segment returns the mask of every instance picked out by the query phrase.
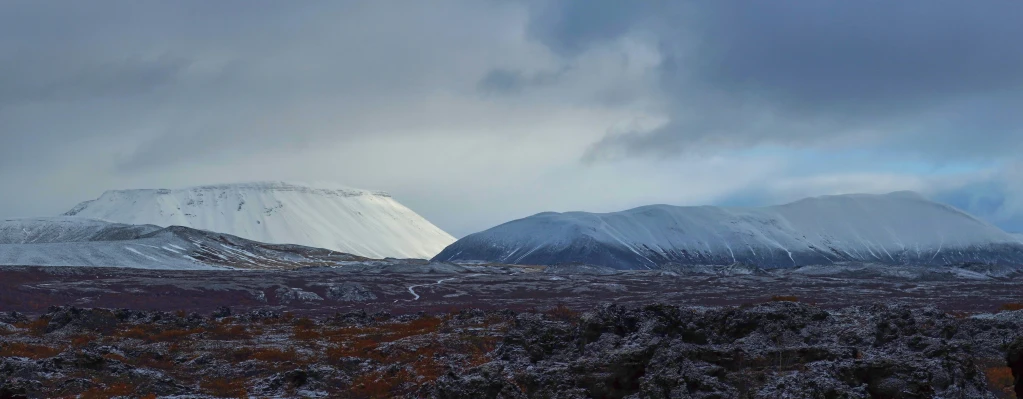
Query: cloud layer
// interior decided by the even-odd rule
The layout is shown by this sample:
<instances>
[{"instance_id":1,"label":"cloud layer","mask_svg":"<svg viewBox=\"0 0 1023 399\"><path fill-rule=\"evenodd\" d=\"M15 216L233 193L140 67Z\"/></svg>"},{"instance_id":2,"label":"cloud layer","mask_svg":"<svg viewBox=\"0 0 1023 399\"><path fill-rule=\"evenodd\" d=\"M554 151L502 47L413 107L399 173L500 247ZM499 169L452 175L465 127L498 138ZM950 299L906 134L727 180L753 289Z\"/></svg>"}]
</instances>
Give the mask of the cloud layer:
<instances>
[{"instance_id":1,"label":"cloud layer","mask_svg":"<svg viewBox=\"0 0 1023 399\"><path fill-rule=\"evenodd\" d=\"M167 186L270 179L323 180L388 191L453 234L461 235L546 209L608 211L655 202L683 204L728 203L752 205L791 200L806 195L913 189L977 213L1007 228L1023 230L1023 177L1015 160L1023 142L1023 25L1017 3L968 4L954 1L757 3L725 1L632 2L603 0L523 1L444 0L427 4L366 1L116 1L85 3L15 0L0 4L0 178L11 193L0 198L0 218L55 214L106 189Z\"/></svg>"},{"instance_id":2,"label":"cloud layer","mask_svg":"<svg viewBox=\"0 0 1023 399\"><path fill-rule=\"evenodd\" d=\"M866 146L888 145L924 158L972 158L1011 154L1021 149L1023 116L1017 111L1023 104L1023 51L1023 26L1019 19L1023 5L999 3L977 4L950 1L866 2L704 2L594 2L575 0L535 6L529 32L550 47L569 57L623 38L640 38L656 45L663 60L655 70L670 122L653 130L610 134L587 153L592 160L639 156L668 156L708 147L746 147L767 144L807 147Z\"/></svg>"}]
</instances>

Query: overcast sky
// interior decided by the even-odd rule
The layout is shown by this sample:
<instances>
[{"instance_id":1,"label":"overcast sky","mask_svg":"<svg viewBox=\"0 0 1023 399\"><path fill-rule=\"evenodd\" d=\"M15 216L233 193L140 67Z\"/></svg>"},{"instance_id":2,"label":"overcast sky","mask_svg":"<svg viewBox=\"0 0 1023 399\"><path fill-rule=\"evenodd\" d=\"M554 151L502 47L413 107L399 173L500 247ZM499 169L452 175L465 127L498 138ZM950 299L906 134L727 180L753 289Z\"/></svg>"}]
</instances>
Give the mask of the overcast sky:
<instances>
[{"instance_id":1,"label":"overcast sky","mask_svg":"<svg viewBox=\"0 0 1023 399\"><path fill-rule=\"evenodd\" d=\"M679 204L768 205L814 195L912 190L965 209L1012 232L1023 229L1023 1L968 2L956 0L852 1L514 1L180 0L70 1L0 0L0 217L56 215L111 188L172 188L214 183L265 180L331 181L355 187L384 190L457 237L540 211L612 211L652 203Z\"/></svg>"}]
</instances>

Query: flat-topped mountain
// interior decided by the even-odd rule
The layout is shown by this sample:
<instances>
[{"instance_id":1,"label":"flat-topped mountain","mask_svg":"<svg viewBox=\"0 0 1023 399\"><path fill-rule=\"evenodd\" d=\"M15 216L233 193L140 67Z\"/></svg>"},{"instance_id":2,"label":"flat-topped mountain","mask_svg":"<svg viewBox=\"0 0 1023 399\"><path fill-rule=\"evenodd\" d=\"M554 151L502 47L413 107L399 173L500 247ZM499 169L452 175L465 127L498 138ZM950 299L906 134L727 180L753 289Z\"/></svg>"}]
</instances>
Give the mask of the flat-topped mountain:
<instances>
[{"instance_id":1,"label":"flat-topped mountain","mask_svg":"<svg viewBox=\"0 0 1023 399\"><path fill-rule=\"evenodd\" d=\"M97 219L133 225L182 226L228 234L265 243L294 244L328 249L373 258L431 258L455 239L385 193L334 186L275 182L261 182L205 186L181 189L153 189L108 191L97 199L81 203L64 215Z\"/></svg>"},{"instance_id":2,"label":"flat-topped mountain","mask_svg":"<svg viewBox=\"0 0 1023 399\"><path fill-rule=\"evenodd\" d=\"M749 264L764 267L784 267L845 262L929 265L972 262L1023 265L1023 246L1018 238L955 208L930 201L915 193L897 192L884 195L859 194L813 197L783 205L756 208L736 207L651 205L614 213L548 212L509 222L458 240L433 259L440 261L482 261L521 264L585 263L622 269L655 268L672 264Z\"/></svg>"}]
</instances>

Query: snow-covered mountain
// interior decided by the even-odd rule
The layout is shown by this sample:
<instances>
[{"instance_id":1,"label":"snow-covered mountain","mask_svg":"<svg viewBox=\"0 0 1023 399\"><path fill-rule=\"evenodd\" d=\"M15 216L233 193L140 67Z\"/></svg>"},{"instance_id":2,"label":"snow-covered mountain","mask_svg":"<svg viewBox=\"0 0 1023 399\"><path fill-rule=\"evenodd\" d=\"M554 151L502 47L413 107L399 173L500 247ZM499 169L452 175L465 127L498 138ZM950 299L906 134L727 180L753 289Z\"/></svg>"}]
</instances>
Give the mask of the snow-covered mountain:
<instances>
[{"instance_id":1,"label":"snow-covered mountain","mask_svg":"<svg viewBox=\"0 0 1023 399\"><path fill-rule=\"evenodd\" d=\"M266 243L295 244L328 249L373 258L431 258L455 239L385 193L332 186L271 182L206 186L174 190L160 189L108 191L97 199L80 204L64 215L98 219L136 225L183 226L229 234Z\"/></svg>"},{"instance_id":2,"label":"snow-covered mountain","mask_svg":"<svg viewBox=\"0 0 1023 399\"><path fill-rule=\"evenodd\" d=\"M0 221L0 265L67 266L93 266L159 269L212 269L225 267L255 269L287 269L306 266L323 266L365 259L328 250L291 245L275 245L256 242L228 235L178 226L163 228L151 225L134 226L81 218L36 218Z\"/></svg>"},{"instance_id":3,"label":"snow-covered mountain","mask_svg":"<svg viewBox=\"0 0 1023 399\"><path fill-rule=\"evenodd\" d=\"M783 205L757 208L652 205L619 212L600 214L579 212L543 213L507 223L466 237L449 246L433 259L440 261L483 261L519 264L554 264L576 262L626 269L659 267L672 264L724 264L743 263L766 267L785 267L843 262L863 262L930 265L969 262L1023 265L1023 247L1017 238L991 225L952 207L929 201L912 192L897 192L885 195L846 195L814 197Z\"/></svg>"}]
</instances>

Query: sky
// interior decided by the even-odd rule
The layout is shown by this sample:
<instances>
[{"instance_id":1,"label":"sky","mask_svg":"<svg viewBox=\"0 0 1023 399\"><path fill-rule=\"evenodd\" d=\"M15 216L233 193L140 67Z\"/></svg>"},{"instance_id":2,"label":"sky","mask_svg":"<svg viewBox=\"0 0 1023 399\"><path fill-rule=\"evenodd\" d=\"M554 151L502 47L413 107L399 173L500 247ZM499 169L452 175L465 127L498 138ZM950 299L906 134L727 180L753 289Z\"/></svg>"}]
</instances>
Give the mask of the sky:
<instances>
[{"instance_id":1,"label":"sky","mask_svg":"<svg viewBox=\"0 0 1023 399\"><path fill-rule=\"evenodd\" d=\"M91 1L0 0L0 185L0 218L56 215L109 189L183 187L206 184L268 180L325 181L384 191L457 237L543 211L613 211L649 204L758 206L782 203L808 196L912 190L974 214L1009 231L1023 231L1023 39L1023 2L966 2L955 0L750 2L725 0L633 1L599 0L432 0L428 1L120 0Z\"/></svg>"}]
</instances>

